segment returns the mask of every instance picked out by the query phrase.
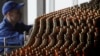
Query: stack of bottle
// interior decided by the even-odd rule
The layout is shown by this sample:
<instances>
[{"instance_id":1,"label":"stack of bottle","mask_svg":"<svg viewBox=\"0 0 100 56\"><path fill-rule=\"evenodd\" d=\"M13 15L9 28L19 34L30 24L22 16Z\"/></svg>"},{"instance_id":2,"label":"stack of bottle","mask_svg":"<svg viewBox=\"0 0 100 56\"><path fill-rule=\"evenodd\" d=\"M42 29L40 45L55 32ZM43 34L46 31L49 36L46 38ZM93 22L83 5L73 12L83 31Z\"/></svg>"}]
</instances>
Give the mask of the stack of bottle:
<instances>
[{"instance_id":1,"label":"stack of bottle","mask_svg":"<svg viewBox=\"0 0 100 56\"><path fill-rule=\"evenodd\" d=\"M92 55L96 56L98 54L96 53L95 53L100 47L99 48L100 44L100 28L99 30L100 26L100 5L94 3L97 1L94 2L92 1L89 3L84 3L80 5L81 6L76 5L72 7L62 9L62 10L55 11L48 14L45 14L37 18L35 21L34 28L33 26L32 30L29 35L30 39L31 40L29 40L27 45L21 48L17 49L13 51L9 54L8 52L6 55L7 56L94 56ZM94 4L96 5L91 5Z\"/></svg>"}]
</instances>

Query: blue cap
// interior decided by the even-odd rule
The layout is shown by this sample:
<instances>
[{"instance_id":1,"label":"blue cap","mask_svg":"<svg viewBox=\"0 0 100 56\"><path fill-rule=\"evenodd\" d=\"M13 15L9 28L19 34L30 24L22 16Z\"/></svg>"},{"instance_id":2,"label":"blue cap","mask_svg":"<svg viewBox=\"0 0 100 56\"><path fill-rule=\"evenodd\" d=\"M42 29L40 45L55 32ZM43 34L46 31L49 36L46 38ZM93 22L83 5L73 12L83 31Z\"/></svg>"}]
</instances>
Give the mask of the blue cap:
<instances>
[{"instance_id":1,"label":"blue cap","mask_svg":"<svg viewBox=\"0 0 100 56\"><path fill-rule=\"evenodd\" d=\"M8 14L6 13L14 9L19 9L24 6L24 3L17 3L13 1L9 1L5 2L2 8L2 14L4 15Z\"/></svg>"}]
</instances>

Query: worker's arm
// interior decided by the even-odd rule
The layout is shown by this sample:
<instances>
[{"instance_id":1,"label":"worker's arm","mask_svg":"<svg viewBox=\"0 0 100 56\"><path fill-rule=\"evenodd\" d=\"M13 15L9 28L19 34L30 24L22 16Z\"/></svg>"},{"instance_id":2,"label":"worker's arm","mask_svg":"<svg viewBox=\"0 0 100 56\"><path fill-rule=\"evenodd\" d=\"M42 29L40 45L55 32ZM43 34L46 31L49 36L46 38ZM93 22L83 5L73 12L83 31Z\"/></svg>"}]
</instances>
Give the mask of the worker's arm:
<instances>
[{"instance_id":1,"label":"worker's arm","mask_svg":"<svg viewBox=\"0 0 100 56\"><path fill-rule=\"evenodd\" d=\"M28 34L29 31L32 27L32 25L26 25L23 23L18 23L18 25L17 23L15 27L16 31L20 32L18 33L23 33L25 30Z\"/></svg>"}]
</instances>

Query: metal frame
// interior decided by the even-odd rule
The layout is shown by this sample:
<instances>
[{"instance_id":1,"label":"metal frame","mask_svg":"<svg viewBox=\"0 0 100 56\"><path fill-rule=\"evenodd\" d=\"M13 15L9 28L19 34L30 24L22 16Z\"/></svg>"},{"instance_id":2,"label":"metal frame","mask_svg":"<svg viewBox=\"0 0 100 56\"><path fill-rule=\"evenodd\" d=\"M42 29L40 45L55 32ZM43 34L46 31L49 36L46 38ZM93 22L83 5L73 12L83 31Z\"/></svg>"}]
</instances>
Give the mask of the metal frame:
<instances>
[{"instance_id":1,"label":"metal frame","mask_svg":"<svg viewBox=\"0 0 100 56\"><path fill-rule=\"evenodd\" d=\"M45 9L45 0L37 0L37 17L42 15L45 14L46 10Z\"/></svg>"},{"instance_id":2,"label":"metal frame","mask_svg":"<svg viewBox=\"0 0 100 56\"><path fill-rule=\"evenodd\" d=\"M4 52L3 55L7 54L6 53L6 48L18 48L23 47L23 46L6 46L6 38L5 37L3 38L4 46L0 46L0 48L4 48ZM26 40L27 42L26 36L26 32L24 32L24 45L25 47Z\"/></svg>"}]
</instances>

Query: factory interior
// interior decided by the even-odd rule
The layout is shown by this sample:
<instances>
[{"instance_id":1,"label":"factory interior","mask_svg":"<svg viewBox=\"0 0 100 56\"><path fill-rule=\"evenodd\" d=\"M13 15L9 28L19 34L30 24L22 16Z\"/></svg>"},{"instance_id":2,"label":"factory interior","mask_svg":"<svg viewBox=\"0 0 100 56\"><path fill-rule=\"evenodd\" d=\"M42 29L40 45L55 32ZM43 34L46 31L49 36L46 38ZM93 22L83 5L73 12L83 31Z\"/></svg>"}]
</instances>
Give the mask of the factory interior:
<instances>
[{"instance_id":1,"label":"factory interior","mask_svg":"<svg viewBox=\"0 0 100 56\"><path fill-rule=\"evenodd\" d=\"M99 36L100 32L100 0L0 0L0 56L100 56L100 34ZM8 1L13 1L17 3L24 3L24 6L19 10L22 12L21 19L18 23L21 22L26 25L31 26L29 29L29 31L25 30L23 30L24 28L24 27L20 25L20 27L15 28L13 29L17 29L17 28L21 31L24 31L21 34L18 32L13 30L13 32L17 32L16 34L17 36L17 33L20 34L20 36L19 35L15 38L13 37L6 38L8 37L10 33L8 34L4 33L9 31L9 29L6 29L6 31L2 30L2 25L5 17L9 16L10 12L12 12L13 11L8 12L5 16L2 11L3 11L3 4ZM11 8L9 7L4 10ZM13 28L10 25L11 29ZM7 35L8 36L3 36L3 35ZM16 22L15 26L17 24ZM8 25L4 26L7 27L7 26ZM18 44L13 44L16 43ZM13 17L12 15L11 17ZM11 34L10 36L12 36Z\"/></svg>"}]
</instances>

